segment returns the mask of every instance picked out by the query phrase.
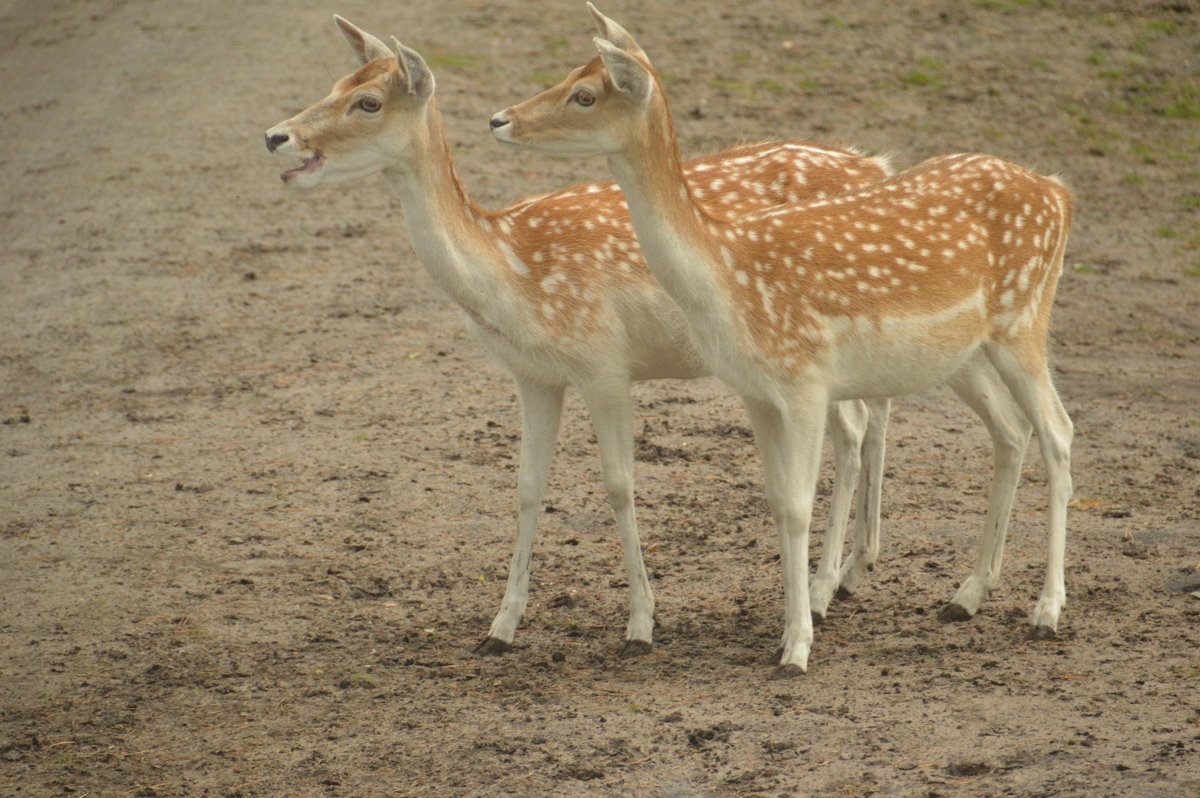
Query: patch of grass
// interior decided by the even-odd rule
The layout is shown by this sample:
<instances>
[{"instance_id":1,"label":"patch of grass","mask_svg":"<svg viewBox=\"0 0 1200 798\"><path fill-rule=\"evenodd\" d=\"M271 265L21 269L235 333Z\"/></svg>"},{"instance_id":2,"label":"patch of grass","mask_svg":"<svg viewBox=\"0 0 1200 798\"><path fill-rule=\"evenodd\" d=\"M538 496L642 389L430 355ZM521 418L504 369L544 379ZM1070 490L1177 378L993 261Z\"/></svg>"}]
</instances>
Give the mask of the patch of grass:
<instances>
[{"instance_id":1,"label":"patch of grass","mask_svg":"<svg viewBox=\"0 0 1200 798\"><path fill-rule=\"evenodd\" d=\"M1158 154L1151 146L1141 142L1138 142L1131 145L1130 149L1133 154L1140 158L1143 163L1150 164L1158 164Z\"/></svg>"},{"instance_id":2,"label":"patch of grass","mask_svg":"<svg viewBox=\"0 0 1200 798\"><path fill-rule=\"evenodd\" d=\"M1084 274L1094 275L1099 273L1095 266L1087 263L1077 262L1072 265L1072 270L1077 273Z\"/></svg>"},{"instance_id":3,"label":"patch of grass","mask_svg":"<svg viewBox=\"0 0 1200 798\"><path fill-rule=\"evenodd\" d=\"M1186 276L1194 278L1200 279L1200 261L1182 270Z\"/></svg>"},{"instance_id":4,"label":"patch of grass","mask_svg":"<svg viewBox=\"0 0 1200 798\"><path fill-rule=\"evenodd\" d=\"M554 57L563 57L569 54L570 50L571 42L570 38L558 36L560 37L549 37L544 40L544 45L547 55Z\"/></svg>"},{"instance_id":5,"label":"patch of grass","mask_svg":"<svg viewBox=\"0 0 1200 798\"><path fill-rule=\"evenodd\" d=\"M820 23L826 26L838 28L844 28L848 26L848 22L843 18L835 14L829 14L821 18Z\"/></svg>"},{"instance_id":6,"label":"patch of grass","mask_svg":"<svg viewBox=\"0 0 1200 798\"><path fill-rule=\"evenodd\" d=\"M785 84L777 80L769 78L759 80L755 84L755 88L767 91L773 93L782 93L788 91L789 87Z\"/></svg>"},{"instance_id":7,"label":"patch of grass","mask_svg":"<svg viewBox=\"0 0 1200 798\"><path fill-rule=\"evenodd\" d=\"M737 52L732 55L732 59L734 63L746 63L752 60L752 54L745 52Z\"/></svg>"},{"instance_id":8,"label":"patch of grass","mask_svg":"<svg viewBox=\"0 0 1200 798\"><path fill-rule=\"evenodd\" d=\"M1180 331L1167 329L1143 323L1139 323L1133 331L1136 335L1136 340L1153 342L1186 343L1191 342L1192 337ZM1147 390L1144 394L1155 396L1163 395L1157 390Z\"/></svg>"},{"instance_id":9,"label":"patch of grass","mask_svg":"<svg viewBox=\"0 0 1200 798\"><path fill-rule=\"evenodd\" d=\"M1059 109L1076 120L1075 121L1084 126L1094 124L1095 119L1082 104L1072 100L1067 100L1060 103Z\"/></svg>"},{"instance_id":10,"label":"patch of grass","mask_svg":"<svg viewBox=\"0 0 1200 798\"><path fill-rule=\"evenodd\" d=\"M1200 118L1200 82L1194 81L1154 83L1140 81L1127 86L1125 90L1127 101L1126 113L1141 111L1172 119L1192 120Z\"/></svg>"},{"instance_id":11,"label":"patch of grass","mask_svg":"<svg viewBox=\"0 0 1200 798\"><path fill-rule=\"evenodd\" d=\"M902 82L910 86L928 88L940 89L944 87L944 78L939 74L921 69L912 69L901 77Z\"/></svg>"},{"instance_id":12,"label":"patch of grass","mask_svg":"<svg viewBox=\"0 0 1200 798\"><path fill-rule=\"evenodd\" d=\"M464 71L472 71L479 68L487 61L483 55L464 53L454 53L435 53L425 57L430 67L436 70L441 68Z\"/></svg>"},{"instance_id":13,"label":"patch of grass","mask_svg":"<svg viewBox=\"0 0 1200 798\"><path fill-rule=\"evenodd\" d=\"M1200 194L1193 193L1183 198L1182 203L1183 207L1192 209L1200 208Z\"/></svg>"},{"instance_id":14,"label":"patch of grass","mask_svg":"<svg viewBox=\"0 0 1200 798\"><path fill-rule=\"evenodd\" d=\"M1086 56L1085 60L1089 65L1100 66L1106 62L1106 55L1100 51L1092 51Z\"/></svg>"},{"instance_id":15,"label":"patch of grass","mask_svg":"<svg viewBox=\"0 0 1200 798\"><path fill-rule=\"evenodd\" d=\"M1161 237L1173 239L1181 237L1182 234L1169 226L1161 226L1153 230L1154 234Z\"/></svg>"},{"instance_id":16,"label":"patch of grass","mask_svg":"<svg viewBox=\"0 0 1200 798\"><path fill-rule=\"evenodd\" d=\"M974 6L986 10L993 10L1007 12L1013 12L1021 9L1036 8L1054 9L1058 7L1058 0L972 0Z\"/></svg>"},{"instance_id":17,"label":"patch of grass","mask_svg":"<svg viewBox=\"0 0 1200 798\"><path fill-rule=\"evenodd\" d=\"M1147 181L1144 176L1134 173L1127 173L1120 178L1120 182L1124 185L1144 185Z\"/></svg>"},{"instance_id":18,"label":"patch of grass","mask_svg":"<svg viewBox=\"0 0 1200 798\"><path fill-rule=\"evenodd\" d=\"M529 81L535 83L547 86L552 86L560 81L561 75L557 73L542 69L534 69L528 75Z\"/></svg>"},{"instance_id":19,"label":"patch of grass","mask_svg":"<svg viewBox=\"0 0 1200 798\"><path fill-rule=\"evenodd\" d=\"M740 94L747 95L751 93L751 87L746 82L713 77L707 81L707 85L711 88L730 94Z\"/></svg>"},{"instance_id":20,"label":"patch of grass","mask_svg":"<svg viewBox=\"0 0 1200 798\"><path fill-rule=\"evenodd\" d=\"M1179 31L1179 24L1173 20L1163 19L1156 19L1145 23L1144 27L1148 32L1170 35Z\"/></svg>"},{"instance_id":21,"label":"patch of grass","mask_svg":"<svg viewBox=\"0 0 1200 798\"><path fill-rule=\"evenodd\" d=\"M1047 71L1051 70L1051 65L1043 59L1033 59L1029 61L1028 66L1032 69Z\"/></svg>"},{"instance_id":22,"label":"patch of grass","mask_svg":"<svg viewBox=\"0 0 1200 798\"><path fill-rule=\"evenodd\" d=\"M1185 83L1184 84L1168 85L1163 88L1171 95L1162 110L1162 115L1168 118L1177 119L1200 119L1200 83Z\"/></svg>"}]
</instances>

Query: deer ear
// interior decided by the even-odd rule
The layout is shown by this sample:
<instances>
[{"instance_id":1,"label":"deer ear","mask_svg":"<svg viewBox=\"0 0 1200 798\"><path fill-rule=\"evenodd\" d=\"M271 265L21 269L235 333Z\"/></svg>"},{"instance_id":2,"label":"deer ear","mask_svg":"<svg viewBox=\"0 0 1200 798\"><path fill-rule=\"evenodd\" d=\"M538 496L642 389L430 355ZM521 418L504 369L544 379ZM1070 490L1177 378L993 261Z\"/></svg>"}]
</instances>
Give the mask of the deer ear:
<instances>
[{"instance_id":1,"label":"deer ear","mask_svg":"<svg viewBox=\"0 0 1200 798\"><path fill-rule=\"evenodd\" d=\"M590 1L587 6L596 23L598 31L600 37L610 42L626 52L641 58L649 64L649 59L628 31L611 19L603 15Z\"/></svg>"},{"instance_id":2,"label":"deer ear","mask_svg":"<svg viewBox=\"0 0 1200 798\"><path fill-rule=\"evenodd\" d=\"M380 40L359 28L340 16L334 15L336 25L359 58L362 64L381 58L395 58L394 53Z\"/></svg>"},{"instance_id":3,"label":"deer ear","mask_svg":"<svg viewBox=\"0 0 1200 798\"><path fill-rule=\"evenodd\" d=\"M638 102L642 102L650 96L655 82L647 66L637 58L607 40L596 37L593 41L608 72L610 78L615 88Z\"/></svg>"},{"instance_id":4,"label":"deer ear","mask_svg":"<svg viewBox=\"0 0 1200 798\"><path fill-rule=\"evenodd\" d=\"M436 82L432 72L423 58L418 52L400 43L396 37L391 38L396 51L401 74L406 78L407 84L406 89L408 93L423 99L428 99L434 93Z\"/></svg>"}]
</instances>

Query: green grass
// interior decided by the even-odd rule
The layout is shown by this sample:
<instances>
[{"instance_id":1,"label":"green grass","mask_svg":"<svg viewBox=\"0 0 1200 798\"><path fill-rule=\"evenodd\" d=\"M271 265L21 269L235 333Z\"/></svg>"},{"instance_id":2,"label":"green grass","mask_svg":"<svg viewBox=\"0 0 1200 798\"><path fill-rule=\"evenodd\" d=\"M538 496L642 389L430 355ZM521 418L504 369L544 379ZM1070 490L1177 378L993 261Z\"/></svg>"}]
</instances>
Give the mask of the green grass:
<instances>
[{"instance_id":1,"label":"green grass","mask_svg":"<svg viewBox=\"0 0 1200 798\"><path fill-rule=\"evenodd\" d=\"M1010 12L1031 8L1041 8L1052 9L1058 7L1057 0L972 0L973 4L980 9Z\"/></svg>"},{"instance_id":2,"label":"green grass","mask_svg":"<svg viewBox=\"0 0 1200 798\"><path fill-rule=\"evenodd\" d=\"M569 54L571 45L571 41L568 37L549 37L544 40L546 54L552 57L563 57Z\"/></svg>"},{"instance_id":3,"label":"green grass","mask_svg":"<svg viewBox=\"0 0 1200 798\"><path fill-rule=\"evenodd\" d=\"M425 57L429 66L434 69L447 69L465 71L472 71L482 66L486 61L485 57L477 54L457 53L435 53Z\"/></svg>"},{"instance_id":4,"label":"green grass","mask_svg":"<svg viewBox=\"0 0 1200 798\"><path fill-rule=\"evenodd\" d=\"M742 94L749 93L750 85L744 82L713 77L707 81L707 85L711 88L724 92L732 94Z\"/></svg>"},{"instance_id":5,"label":"green grass","mask_svg":"<svg viewBox=\"0 0 1200 798\"><path fill-rule=\"evenodd\" d=\"M1147 113L1172 119L1189 120L1200 119L1200 82L1192 81L1153 83L1142 80L1129 85L1124 88L1125 100L1109 109L1115 113L1126 114Z\"/></svg>"},{"instance_id":6,"label":"green grass","mask_svg":"<svg viewBox=\"0 0 1200 798\"><path fill-rule=\"evenodd\" d=\"M1131 145L1130 150L1136 156L1144 163L1149 164L1157 164L1159 161L1158 155L1154 148L1144 143L1139 142Z\"/></svg>"},{"instance_id":7,"label":"green grass","mask_svg":"<svg viewBox=\"0 0 1200 798\"><path fill-rule=\"evenodd\" d=\"M910 70L899 78L903 84L912 87L940 90L945 86L944 72L945 66L939 60L929 57L922 57L917 59L916 68Z\"/></svg>"},{"instance_id":8,"label":"green grass","mask_svg":"<svg viewBox=\"0 0 1200 798\"><path fill-rule=\"evenodd\" d=\"M1162 115L1168 118L1177 119L1200 119L1200 83L1184 83L1180 84L1166 84L1161 88L1170 95L1162 111Z\"/></svg>"},{"instance_id":9,"label":"green grass","mask_svg":"<svg viewBox=\"0 0 1200 798\"><path fill-rule=\"evenodd\" d=\"M529 82L540 84L547 86L552 86L558 83L562 77L559 73L541 69L534 69L528 75Z\"/></svg>"},{"instance_id":10,"label":"green grass","mask_svg":"<svg viewBox=\"0 0 1200 798\"><path fill-rule=\"evenodd\" d=\"M1170 35L1178 32L1180 27L1178 23L1172 20L1162 19L1147 21L1144 26L1147 31L1166 35Z\"/></svg>"}]
</instances>

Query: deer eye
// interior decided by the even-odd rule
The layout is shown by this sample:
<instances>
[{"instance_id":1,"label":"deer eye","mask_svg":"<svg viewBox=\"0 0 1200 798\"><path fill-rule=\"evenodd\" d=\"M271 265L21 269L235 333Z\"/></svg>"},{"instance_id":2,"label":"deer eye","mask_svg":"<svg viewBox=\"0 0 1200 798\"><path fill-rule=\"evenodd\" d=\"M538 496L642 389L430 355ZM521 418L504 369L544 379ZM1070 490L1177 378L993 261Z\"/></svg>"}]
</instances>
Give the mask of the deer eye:
<instances>
[{"instance_id":1,"label":"deer eye","mask_svg":"<svg viewBox=\"0 0 1200 798\"><path fill-rule=\"evenodd\" d=\"M575 92L571 99L582 107L590 107L595 103L596 99L595 95L589 90L580 88Z\"/></svg>"},{"instance_id":2,"label":"deer eye","mask_svg":"<svg viewBox=\"0 0 1200 798\"><path fill-rule=\"evenodd\" d=\"M378 112L382 106L381 100L371 96L366 96L357 101L357 106L366 112L371 113Z\"/></svg>"}]
</instances>

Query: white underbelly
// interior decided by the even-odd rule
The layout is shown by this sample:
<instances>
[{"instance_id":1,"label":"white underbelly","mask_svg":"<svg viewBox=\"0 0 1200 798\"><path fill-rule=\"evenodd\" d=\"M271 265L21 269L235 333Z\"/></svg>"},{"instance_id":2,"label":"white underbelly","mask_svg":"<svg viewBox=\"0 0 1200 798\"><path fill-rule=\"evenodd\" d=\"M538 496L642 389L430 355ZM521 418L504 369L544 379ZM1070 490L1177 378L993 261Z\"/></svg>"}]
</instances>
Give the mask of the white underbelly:
<instances>
[{"instance_id":1,"label":"white underbelly","mask_svg":"<svg viewBox=\"0 0 1200 798\"><path fill-rule=\"evenodd\" d=\"M956 304L925 315L915 315L873 322L863 319L836 324L830 329L837 329L826 366L833 399L865 398L895 396L922 391L944 382L960 369L979 349L986 337L983 299L981 291Z\"/></svg>"}]
</instances>

